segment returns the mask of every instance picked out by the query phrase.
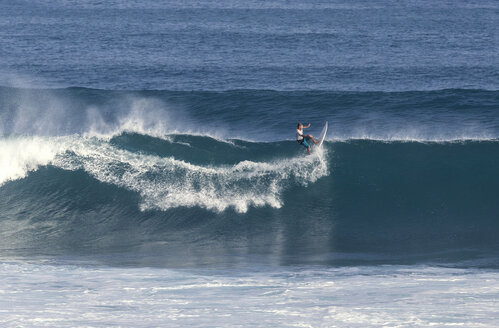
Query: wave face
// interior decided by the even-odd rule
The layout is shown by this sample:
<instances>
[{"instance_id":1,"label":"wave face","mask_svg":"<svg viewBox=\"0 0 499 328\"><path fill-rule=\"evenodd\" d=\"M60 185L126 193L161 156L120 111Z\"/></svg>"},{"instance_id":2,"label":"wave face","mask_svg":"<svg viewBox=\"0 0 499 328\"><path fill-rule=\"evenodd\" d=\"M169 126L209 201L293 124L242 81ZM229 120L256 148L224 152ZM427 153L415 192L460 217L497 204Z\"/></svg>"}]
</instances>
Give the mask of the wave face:
<instances>
[{"instance_id":1,"label":"wave face","mask_svg":"<svg viewBox=\"0 0 499 328\"><path fill-rule=\"evenodd\" d=\"M496 262L499 245L497 240L499 204L495 196L499 186L499 141L417 142L358 140L326 142L323 151L307 157L294 141L261 143L238 140L224 141L205 136L173 135L161 138L135 133L121 133L108 138L73 135L52 137L28 136L10 136L1 139L2 167L0 194L1 222L1 252L14 256L31 256L44 254L94 256L113 261L109 254L127 254L130 263L153 265L201 265L205 264L251 262L253 257L276 264L318 263L325 264L433 261L486 265Z\"/></svg>"}]
</instances>

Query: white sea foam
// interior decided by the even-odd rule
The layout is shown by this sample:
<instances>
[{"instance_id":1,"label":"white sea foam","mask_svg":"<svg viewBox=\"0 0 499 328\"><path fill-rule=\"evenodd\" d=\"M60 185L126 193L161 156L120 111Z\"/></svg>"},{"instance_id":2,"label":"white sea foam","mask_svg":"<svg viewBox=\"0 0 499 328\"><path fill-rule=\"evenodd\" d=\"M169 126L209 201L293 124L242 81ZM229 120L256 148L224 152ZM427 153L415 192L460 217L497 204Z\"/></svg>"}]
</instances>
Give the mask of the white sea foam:
<instances>
[{"instance_id":1,"label":"white sea foam","mask_svg":"<svg viewBox=\"0 0 499 328\"><path fill-rule=\"evenodd\" d=\"M178 116L183 116L179 112L174 116L166 109L166 105L160 100L152 98L128 97L122 100L121 107L115 120L104 119L101 108L91 107L86 109L86 121L84 125L84 136L96 136L102 138L109 138L127 132L137 133L145 135L149 135L158 138L165 138L166 135L175 131L179 118Z\"/></svg>"},{"instance_id":2,"label":"white sea foam","mask_svg":"<svg viewBox=\"0 0 499 328\"><path fill-rule=\"evenodd\" d=\"M236 326L277 327L463 327L496 327L498 322L499 274L495 271L456 269L416 266L395 266L300 269L296 268L258 268L254 271L230 270L212 273L200 270L178 270L146 268L111 268L12 262L0 264L0 278L3 283L0 287L0 326L5 327L34 326L42 325L49 327L78 326L106 327L111 326L146 327L156 326L177 327L232 327Z\"/></svg>"},{"instance_id":3,"label":"white sea foam","mask_svg":"<svg viewBox=\"0 0 499 328\"><path fill-rule=\"evenodd\" d=\"M81 169L100 181L138 192L142 200L140 207L143 210L155 209L164 210L177 207L192 207L197 206L219 212L233 207L237 212L246 212L252 206L269 206L278 208L282 206L281 192L291 183L308 184L328 174L326 154L319 152L312 156L282 159L270 162L243 161L233 165L209 166L196 165L171 157L164 157L135 153L115 147L105 140L93 137L71 136L67 137L26 137L2 139L0 149L2 153L0 183L25 177L28 173L41 166L50 164L68 170L76 170Z\"/></svg>"},{"instance_id":4,"label":"white sea foam","mask_svg":"<svg viewBox=\"0 0 499 328\"><path fill-rule=\"evenodd\" d=\"M100 104L82 104L78 98L63 90L56 90L16 89L16 96L12 98L12 104L0 111L0 136L22 135L29 136L64 136L78 134L89 137L94 136L103 139L109 139L124 132L141 134L163 139L167 141L171 140L170 135L177 134L186 134L204 136L209 136L223 142L231 142L226 140L227 134L223 127L219 126L212 128L194 122L190 117L187 111L178 106L168 104L160 98L129 93L117 96L104 105Z\"/></svg>"},{"instance_id":5,"label":"white sea foam","mask_svg":"<svg viewBox=\"0 0 499 328\"><path fill-rule=\"evenodd\" d=\"M6 182L12 180L20 179L26 177L29 172L35 170L40 166L50 164L60 152L64 149L63 145L56 141L59 138L25 137L0 138L0 186Z\"/></svg>"},{"instance_id":6,"label":"white sea foam","mask_svg":"<svg viewBox=\"0 0 499 328\"><path fill-rule=\"evenodd\" d=\"M223 211L230 207L239 212L246 212L250 206L271 206L277 208L282 206L281 193L290 179L294 179L299 183L306 184L328 174L325 154L317 154L304 159L300 157L260 163L246 160L232 166L206 166L196 165L170 157L162 157L133 153L118 149L97 139L77 139L71 144L71 155L58 157L52 164L67 169L83 169L98 180L138 192L142 197L141 210L156 209L165 210L177 207L190 207L197 206L216 211Z\"/></svg>"}]
</instances>

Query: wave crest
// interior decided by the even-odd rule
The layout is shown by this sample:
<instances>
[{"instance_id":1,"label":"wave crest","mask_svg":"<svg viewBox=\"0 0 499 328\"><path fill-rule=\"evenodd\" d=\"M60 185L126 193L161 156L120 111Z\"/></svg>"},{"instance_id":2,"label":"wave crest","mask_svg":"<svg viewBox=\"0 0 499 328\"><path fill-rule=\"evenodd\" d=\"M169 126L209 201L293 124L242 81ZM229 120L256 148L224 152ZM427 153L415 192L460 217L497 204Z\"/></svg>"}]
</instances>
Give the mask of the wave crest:
<instances>
[{"instance_id":1,"label":"wave crest","mask_svg":"<svg viewBox=\"0 0 499 328\"><path fill-rule=\"evenodd\" d=\"M20 179L26 177L29 172L35 170L40 166L46 165L50 164L63 149L57 139L59 138L27 137L11 137L4 139L0 139L0 148L1 152L0 163L0 186L8 181Z\"/></svg>"}]
</instances>

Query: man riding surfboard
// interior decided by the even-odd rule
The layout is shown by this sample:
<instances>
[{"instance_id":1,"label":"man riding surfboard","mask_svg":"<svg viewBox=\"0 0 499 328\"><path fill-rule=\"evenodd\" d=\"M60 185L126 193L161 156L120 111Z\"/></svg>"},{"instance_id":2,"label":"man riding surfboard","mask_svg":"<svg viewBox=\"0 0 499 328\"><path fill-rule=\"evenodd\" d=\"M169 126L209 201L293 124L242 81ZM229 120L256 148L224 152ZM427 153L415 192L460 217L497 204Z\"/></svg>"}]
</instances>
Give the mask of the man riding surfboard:
<instances>
[{"instance_id":1,"label":"man riding surfboard","mask_svg":"<svg viewBox=\"0 0 499 328\"><path fill-rule=\"evenodd\" d=\"M310 156L310 148L311 150L310 141L312 141L316 145L319 141L316 140L311 134L307 135L303 134L303 129L309 128L311 124L310 123L306 126L302 126L304 125L302 123L298 123L296 132L296 136L297 142L307 148L308 153Z\"/></svg>"}]
</instances>

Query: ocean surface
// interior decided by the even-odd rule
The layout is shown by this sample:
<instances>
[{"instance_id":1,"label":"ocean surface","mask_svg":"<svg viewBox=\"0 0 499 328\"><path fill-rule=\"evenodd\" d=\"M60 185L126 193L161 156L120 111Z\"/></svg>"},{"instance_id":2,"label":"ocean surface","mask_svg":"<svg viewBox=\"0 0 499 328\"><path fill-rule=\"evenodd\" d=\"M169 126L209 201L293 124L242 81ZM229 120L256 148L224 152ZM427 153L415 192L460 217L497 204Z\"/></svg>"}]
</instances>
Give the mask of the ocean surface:
<instances>
[{"instance_id":1,"label":"ocean surface","mask_svg":"<svg viewBox=\"0 0 499 328\"><path fill-rule=\"evenodd\" d=\"M0 325L7 327L127 326L131 327L495 327L499 321L499 5L497 1L172 1L23 1L0 1L0 312ZM311 156L294 140L297 122L312 123L308 131L317 137L327 120L330 129L322 148L313 148Z\"/></svg>"}]
</instances>

